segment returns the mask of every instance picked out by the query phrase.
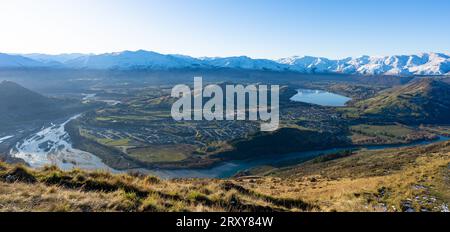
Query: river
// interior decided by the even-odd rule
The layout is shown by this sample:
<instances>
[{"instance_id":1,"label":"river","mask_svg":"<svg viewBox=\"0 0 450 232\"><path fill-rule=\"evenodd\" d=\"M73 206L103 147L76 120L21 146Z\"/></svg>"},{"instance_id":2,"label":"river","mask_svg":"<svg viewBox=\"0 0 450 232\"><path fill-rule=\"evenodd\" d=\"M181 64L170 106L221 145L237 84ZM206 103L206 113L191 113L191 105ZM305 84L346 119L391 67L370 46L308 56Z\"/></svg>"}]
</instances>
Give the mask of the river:
<instances>
[{"instance_id":1,"label":"river","mask_svg":"<svg viewBox=\"0 0 450 232\"><path fill-rule=\"evenodd\" d=\"M15 136L7 136L0 138L0 144L9 139L13 138Z\"/></svg>"},{"instance_id":2,"label":"river","mask_svg":"<svg viewBox=\"0 0 450 232\"><path fill-rule=\"evenodd\" d=\"M41 168L48 165L55 165L64 170L69 170L76 168L91 170L105 170L115 172L117 171L109 167L93 154L73 148L70 138L64 127L69 122L81 116L77 115L58 125L53 125L43 129L37 133L28 137L23 141L18 143L10 152L13 157L20 158L29 164L32 168ZM437 140L431 141L421 141L408 144L392 145L354 146L304 152L299 152L262 158L257 160L237 161L227 161L208 169L153 170L141 169L137 170L147 173L156 175L165 178L226 178L235 175L237 172L264 165L272 165L277 163L292 164L300 163L325 154L330 154L349 149L368 149L372 150L423 145L449 140L449 137L440 136Z\"/></svg>"},{"instance_id":3,"label":"river","mask_svg":"<svg viewBox=\"0 0 450 232\"><path fill-rule=\"evenodd\" d=\"M91 170L102 170L115 171L102 162L102 160L96 156L90 153L73 148L69 135L65 130L65 125L69 122L79 117L81 115L77 115L58 125L52 125L27 138L22 141L17 143L15 147L10 151L10 155L13 157L22 159L32 167L35 168L41 168L50 165L55 165L64 170L70 170L76 168Z\"/></svg>"},{"instance_id":4,"label":"river","mask_svg":"<svg viewBox=\"0 0 450 232\"><path fill-rule=\"evenodd\" d=\"M414 142L409 144L387 145L359 146L352 146L346 147L312 151L304 152L299 152L281 155L273 156L256 160L244 161L233 161L225 162L215 167L208 169L200 169L196 170L191 169L177 170L153 170L149 172L164 178L193 177L206 178L227 178L234 175L240 171L244 171L256 167L266 165L271 165L279 163L290 164L297 164L312 159L321 155L331 154L352 149L360 149L377 150L391 148L410 147L419 145L423 145L450 140L450 137L439 136L438 139L431 141L426 141Z\"/></svg>"}]
</instances>

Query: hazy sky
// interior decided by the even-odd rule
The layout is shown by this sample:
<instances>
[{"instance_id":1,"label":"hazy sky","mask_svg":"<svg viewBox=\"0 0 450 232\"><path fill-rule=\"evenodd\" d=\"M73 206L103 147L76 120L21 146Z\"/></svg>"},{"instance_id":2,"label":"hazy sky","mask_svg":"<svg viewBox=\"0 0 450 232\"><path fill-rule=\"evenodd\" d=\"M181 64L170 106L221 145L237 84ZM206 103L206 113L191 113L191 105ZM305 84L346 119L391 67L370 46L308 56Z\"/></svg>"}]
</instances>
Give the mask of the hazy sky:
<instances>
[{"instance_id":1,"label":"hazy sky","mask_svg":"<svg viewBox=\"0 0 450 232\"><path fill-rule=\"evenodd\" d=\"M175 53L196 56L225 56L246 55L256 58L277 58L295 55L305 55L324 56L334 58L366 54L375 55L407 54L432 51L450 53L450 1L446 0L271 0L38 0L0 0L0 52L13 53L31 53L35 52L56 54L73 52L96 53L143 49L164 53Z\"/></svg>"}]
</instances>

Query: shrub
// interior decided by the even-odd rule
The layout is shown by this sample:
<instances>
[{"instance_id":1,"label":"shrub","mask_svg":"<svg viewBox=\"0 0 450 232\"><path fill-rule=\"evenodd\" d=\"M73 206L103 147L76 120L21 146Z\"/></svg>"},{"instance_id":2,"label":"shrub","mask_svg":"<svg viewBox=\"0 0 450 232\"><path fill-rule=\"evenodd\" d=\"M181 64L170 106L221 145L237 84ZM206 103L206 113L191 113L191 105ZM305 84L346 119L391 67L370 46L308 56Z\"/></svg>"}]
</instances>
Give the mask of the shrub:
<instances>
[{"instance_id":1,"label":"shrub","mask_svg":"<svg viewBox=\"0 0 450 232\"><path fill-rule=\"evenodd\" d=\"M28 170L25 167L21 166L17 166L7 172L1 176L1 178L8 182L17 182L34 183L37 181L35 176Z\"/></svg>"},{"instance_id":2,"label":"shrub","mask_svg":"<svg viewBox=\"0 0 450 232\"><path fill-rule=\"evenodd\" d=\"M159 178L154 176L148 176L145 178L145 182L151 184L159 184L161 182Z\"/></svg>"}]
</instances>

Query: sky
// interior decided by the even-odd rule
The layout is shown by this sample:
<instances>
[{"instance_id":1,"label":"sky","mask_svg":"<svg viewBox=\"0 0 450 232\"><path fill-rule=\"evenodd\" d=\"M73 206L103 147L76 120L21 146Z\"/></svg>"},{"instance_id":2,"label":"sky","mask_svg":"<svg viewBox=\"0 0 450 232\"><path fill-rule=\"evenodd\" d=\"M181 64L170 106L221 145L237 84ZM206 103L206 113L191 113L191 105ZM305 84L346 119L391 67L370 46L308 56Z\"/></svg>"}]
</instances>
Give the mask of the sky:
<instances>
[{"instance_id":1,"label":"sky","mask_svg":"<svg viewBox=\"0 0 450 232\"><path fill-rule=\"evenodd\" d=\"M307 55L334 58L365 55L373 55L377 56L426 52L435 52L450 53L450 1L446 0L38 0L0 0L0 53L45 53L49 54L72 53L101 53L143 49L166 54L182 54L197 57L236 56L245 55L254 58L269 58L274 59L296 55L301 56Z\"/></svg>"}]
</instances>

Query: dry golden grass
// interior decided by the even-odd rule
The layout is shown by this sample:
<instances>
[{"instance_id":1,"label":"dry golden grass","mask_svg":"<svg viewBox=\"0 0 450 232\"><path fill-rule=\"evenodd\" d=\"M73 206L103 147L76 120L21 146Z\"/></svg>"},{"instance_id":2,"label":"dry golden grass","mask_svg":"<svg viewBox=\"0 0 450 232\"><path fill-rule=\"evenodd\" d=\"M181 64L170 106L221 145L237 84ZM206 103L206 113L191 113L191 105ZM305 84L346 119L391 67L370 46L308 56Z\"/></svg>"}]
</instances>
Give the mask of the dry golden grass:
<instances>
[{"instance_id":1,"label":"dry golden grass","mask_svg":"<svg viewBox=\"0 0 450 232\"><path fill-rule=\"evenodd\" d=\"M251 183L247 180L243 186L256 186L260 192L266 194L276 194L282 197L298 197L309 203L320 206L322 211L392 211L407 210L405 202L410 202L410 210L419 211L443 211L450 202L450 142L416 148L408 148L379 151L362 151L349 157L321 163L309 162L298 166L271 172L272 179L266 178L258 180L256 185Z\"/></svg>"},{"instance_id":2,"label":"dry golden grass","mask_svg":"<svg viewBox=\"0 0 450 232\"><path fill-rule=\"evenodd\" d=\"M274 211L307 210L313 207L300 200L275 198L251 191L241 189L242 187L233 185L232 181L195 179L185 180L161 180L155 177L135 174L125 174L115 175L103 172L87 172L76 170L69 172L63 172L54 167L49 167L42 170L31 170L21 166L9 166L3 165L4 168L0 172L0 210L5 211L134 211L170 211L174 212L187 211Z\"/></svg>"},{"instance_id":3,"label":"dry golden grass","mask_svg":"<svg viewBox=\"0 0 450 232\"><path fill-rule=\"evenodd\" d=\"M49 167L42 170L33 170L20 166L13 166L0 163L0 211L164 211L173 212L192 211L196 212L221 211L444 211L450 200L450 176L449 172L450 156L450 142L430 146L379 151L361 151L348 157L327 161L312 161L297 166L269 171L269 175L237 178L228 180L208 179L188 179L162 180L155 177L136 174L123 174L117 175L101 172L86 172L79 170L63 172L54 167Z\"/></svg>"}]
</instances>

